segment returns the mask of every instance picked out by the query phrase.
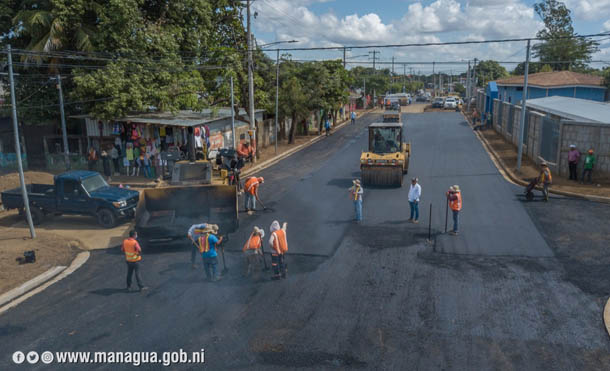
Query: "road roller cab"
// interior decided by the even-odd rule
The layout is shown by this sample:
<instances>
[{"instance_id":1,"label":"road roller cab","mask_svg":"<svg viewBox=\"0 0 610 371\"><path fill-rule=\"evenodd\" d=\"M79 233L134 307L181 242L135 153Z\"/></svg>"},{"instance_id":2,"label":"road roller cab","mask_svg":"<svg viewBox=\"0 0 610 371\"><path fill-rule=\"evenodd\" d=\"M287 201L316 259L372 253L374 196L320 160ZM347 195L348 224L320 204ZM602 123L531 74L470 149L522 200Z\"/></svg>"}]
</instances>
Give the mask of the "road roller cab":
<instances>
[{"instance_id":1,"label":"road roller cab","mask_svg":"<svg viewBox=\"0 0 610 371\"><path fill-rule=\"evenodd\" d=\"M362 153L360 161L362 182L366 186L402 186L403 180L403 175L407 173L411 151L410 143L406 143L404 133L402 122L385 122L383 123L373 123L368 127L369 133L369 146L368 151Z\"/></svg>"}]
</instances>

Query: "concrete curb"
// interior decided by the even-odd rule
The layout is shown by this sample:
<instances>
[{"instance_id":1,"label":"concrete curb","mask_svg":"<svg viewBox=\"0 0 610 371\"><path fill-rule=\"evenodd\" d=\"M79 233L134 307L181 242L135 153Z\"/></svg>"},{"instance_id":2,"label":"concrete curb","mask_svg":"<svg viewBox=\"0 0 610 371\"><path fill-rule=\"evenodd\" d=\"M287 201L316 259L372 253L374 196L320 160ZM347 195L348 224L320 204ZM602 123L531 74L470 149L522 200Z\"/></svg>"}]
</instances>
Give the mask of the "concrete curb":
<instances>
[{"instance_id":1,"label":"concrete curb","mask_svg":"<svg viewBox=\"0 0 610 371\"><path fill-rule=\"evenodd\" d=\"M32 284L30 288L16 295L8 300L8 302L2 302L0 305L0 314L18 305L33 296L43 291L50 286L68 276L79 268L89 259L90 255L89 251L85 251L79 253L71 263L69 267L56 267L29 281L17 289L21 288L25 285L29 284L33 281L38 284ZM59 268L61 268L57 273L53 274L49 273ZM16 290L15 288L2 296L2 297Z\"/></svg>"},{"instance_id":2,"label":"concrete curb","mask_svg":"<svg viewBox=\"0 0 610 371\"><path fill-rule=\"evenodd\" d=\"M606 327L606 331L608 334L609 337L610 335L610 297L607 302L606 300L606 305L604 308L604 324Z\"/></svg>"},{"instance_id":3,"label":"concrete curb","mask_svg":"<svg viewBox=\"0 0 610 371\"><path fill-rule=\"evenodd\" d=\"M250 176L254 173L260 171L273 165L277 163L299 151L312 145L327 137L321 134L312 139L307 142L293 148L275 157L265 161L243 172L242 176L245 180L245 177ZM333 128L334 131L338 130L349 124L351 121L351 119L347 119ZM363 112L357 117L359 118L374 111L376 109L370 109Z\"/></svg>"},{"instance_id":4,"label":"concrete curb","mask_svg":"<svg viewBox=\"0 0 610 371\"><path fill-rule=\"evenodd\" d=\"M0 307L9 302L33 289L41 285L59 274L68 267L64 266L56 266L26 282L19 286L1 295L0 296Z\"/></svg>"},{"instance_id":5,"label":"concrete curb","mask_svg":"<svg viewBox=\"0 0 610 371\"><path fill-rule=\"evenodd\" d=\"M476 136L483 145L486 151L489 153L492 160L500 172L505 178L508 181L516 185L526 187L529 183L523 180L515 174L495 152L485 137L479 131L474 131ZM549 188L550 193L556 194L568 197L580 198L602 203L610 203L610 197L597 196L595 195L581 194ZM472 126L469 119L462 113L462 114L468 123Z\"/></svg>"}]
</instances>

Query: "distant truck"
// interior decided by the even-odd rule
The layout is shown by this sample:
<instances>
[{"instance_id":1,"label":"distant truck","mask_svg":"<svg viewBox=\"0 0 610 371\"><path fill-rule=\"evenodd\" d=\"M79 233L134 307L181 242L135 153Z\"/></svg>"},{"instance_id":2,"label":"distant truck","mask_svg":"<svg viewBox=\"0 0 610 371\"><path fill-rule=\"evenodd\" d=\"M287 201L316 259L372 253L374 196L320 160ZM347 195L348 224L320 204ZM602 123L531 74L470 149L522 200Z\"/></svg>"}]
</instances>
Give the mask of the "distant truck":
<instances>
[{"instance_id":1,"label":"distant truck","mask_svg":"<svg viewBox=\"0 0 610 371\"><path fill-rule=\"evenodd\" d=\"M33 223L39 225L47 216L64 214L75 215L88 215L95 216L99 225L105 228L111 228L117 225L118 220L122 218L133 218L139 197L139 192L132 190L109 186L99 173L91 171L70 171L54 176L54 184L30 184L26 186ZM24 203L20 187L9 191L2 192L0 196L5 209L17 209L21 215L25 215L24 210Z\"/></svg>"}]
</instances>

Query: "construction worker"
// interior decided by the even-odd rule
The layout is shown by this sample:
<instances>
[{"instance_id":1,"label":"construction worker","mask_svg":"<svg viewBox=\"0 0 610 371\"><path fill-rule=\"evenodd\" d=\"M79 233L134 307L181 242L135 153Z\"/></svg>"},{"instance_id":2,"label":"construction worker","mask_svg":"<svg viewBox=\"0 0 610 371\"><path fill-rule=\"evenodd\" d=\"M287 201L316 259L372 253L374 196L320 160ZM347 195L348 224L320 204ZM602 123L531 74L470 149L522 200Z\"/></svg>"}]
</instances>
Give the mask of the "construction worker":
<instances>
[{"instance_id":1,"label":"construction worker","mask_svg":"<svg viewBox=\"0 0 610 371\"><path fill-rule=\"evenodd\" d=\"M135 271L136 280L140 291L148 289L143 284L140 276L139 269L139 263L141 260L141 248L137 240L137 234L135 230L131 230L129 233L129 237L123 241L121 249L124 253L128 270L127 269L126 286L126 291L130 291L131 287L132 277Z\"/></svg>"},{"instance_id":2,"label":"construction worker","mask_svg":"<svg viewBox=\"0 0 610 371\"><path fill-rule=\"evenodd\" d=\"M350 198L353 200L355 208L355 221L362 221L362 208L363 198L362 200L363 190L359 179L353 180L353 186L349 190L350 194Z\"/></svg>"},{"instance_id":3,"label":"construction worker","mask_svg":"<svg viewBox=\"0 0 610 371\"><path fill-rule=\"evenodd\" d=\"M260 185L264 183L264 177L249 177L246 181L244 185L245 195L245 209L248 214L251 215L253 214L256 208L256 200L260 200L258 193L258 189Z\"/></svg>"},{"instance_id":4,"label":"construction worker","mask_svg":"<svg viewBox=\"0 0 610 371\"><path fill-rule=\"evenodd\" d=\"M208 226L214 228L217 232L218 226L214 224L204 223L196 224L191 226L187 232L187 236L192 243L191 256L191 260L192 268L194 269L196 268L195 259L199 251L198 240L200 236L201 237L203 229L204 231Z\"/></svg>"},{"instance_id":5,"label":"construction worker","mask_svg":"<svg viewBox=\"0 0 610 371\"><path fill-rule=\"evenodd\" d=\"M448 192L446 194L453 216L453 223L454 221L453 230L449 233L453 235L458 235L459 215L460 210L461 212L462 204L462 198L460 189L458 185L455 185L450 187Z\"/></svg>"},{"instance_id":6,"label":"construction worker","mask_svg":"<svg viewBox=\"0 0 610 371\"><path fill-rule=\"evenodd\" d=\"M201 254L202 254L204 270L207 280L212 282L220 280L217 270L218 260L217 246L221 244L223 240L223 236L219 238L215 235L218 233L218 227L214 225L207 225L202 231L197 241L197 245Z\"/></svg>"},{"instance_id":7,"label":"construction worker","mask_svg":"<svg viewBox=\"0 0 610 371\"><path fill-rule=\"evenodd\" d=\"M552 183L552 176L551 171L548 167L547 163L542 161L541 166L541 171L539 175L539 184L542 184L543 188L542 192L544 197L544 201L548 201L549 199L549 187Z\"/></svg>"},{"instance_id":8,"label":"construction worker","mask_svg":"<svg viewBox=\"0 0 610 371\"><path fill-rule=\"evenodd\" d=\"M243 159L245 162L248 161L252 161L254 154L254 150L252 146L247 142L243 141L241 141L238 146L237 153L239 158Z\"/></svg>"},{"instance_id":9,"label":"construction worker","mask_svg":"<svg viewBox=\"0 0 610 371\"><path fill-rule=\"evenodd\" d=\"M585 179L585 175L588 175L588 182L592 184L592 173L596 160L595 158L593 149L589 149L584 161L584 165L583 172L581 180L581 183L584 183Z\"/></svg>"},{"instance_id":10,"label":"construction worker","mask_svg":"<svg viewBox=\"0 0 610 371\"><path fill-rule=\"evenodd\" d=\"M247 268L244 276L249 277L251 273L254 266L260 266L260 259L262 256L262 238L264 238L264 230L260 228L255 226L248 240L242 249L246 258Z\"/></svg>"},{"instance_id":11,"label":"construction worker","mask_svg":"<svg viewBox=\"0 0 610 371\"><path fill-rule=\"evenodd\" d=\"M278 280L281 278L286 278L287 267L285 263L285 254L288 250L287 237L286 230L287 232L287 224L285 221L281 229L278 221L273 221L270 228L271 235L269 241L269 246L271 246L272 254L272 263L273 273L272 280Z\"/></svg>"}]
</instances>

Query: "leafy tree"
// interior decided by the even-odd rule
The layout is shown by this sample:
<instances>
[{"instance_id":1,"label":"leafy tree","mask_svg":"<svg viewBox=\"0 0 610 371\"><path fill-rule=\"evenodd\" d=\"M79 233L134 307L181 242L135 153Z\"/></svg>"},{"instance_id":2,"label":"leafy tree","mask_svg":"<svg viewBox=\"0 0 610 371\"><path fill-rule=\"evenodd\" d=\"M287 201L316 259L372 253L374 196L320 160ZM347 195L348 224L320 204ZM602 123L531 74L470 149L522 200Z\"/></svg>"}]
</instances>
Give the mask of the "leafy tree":
<instances>
[{"instance_id":1,"label":"leafy tree","mask_svg":"<svg viewBox=\"0 0 610 371\"><path fill-rule=\"evenodd\" d=\"M465 95L466 91L466 88L460 83L456 83L454 86L454 88L455 92L461 95Z\"/></svg>"},{"instance_id":2,"label":"leafy tree","mask_svg":"<svg viewBox=\"0 0 610 371\"><path fill-rule=\"evenodd\" d=\"M553 71L552 67L548 64L543 64L539 71L540 72L551 72Z\"/></svg>"},{"instance_id":3,"label":"leafy tree","mask_svg":"<svg viewBox=\"0 0 610 371\"><path fill-rule=\"evenodd\" d=\"M520 76L524 75L525 71L525 62L520 62L511 73L514 76ZM540 72L541 67L542 69L542 64L540 63L530 62L529 65L528 70L528 74L532 74Z\"/></svg>"},{"instance_id":4,"label":"leafy tree","mask_svg":"<svg viewBox=\"0 0 610 371\"><path fill-rule=\"evenodd\" d=\"M477 76L478 86L484 86L487 82L492 81L506 77L508 73L505 68L496 61L490 60L482 61L477 64L475 72L476 76Z\"/></svg>"},{"instance_id":5,"label":"leafy tree","mask_svg":"<svg viewBox=\"0 0 610 371\"><path fill-rule=\"evenodd\" d=\"M532 47L534 57L539 58L541 62L556 62L561 61L566 63L554 63L551 65L554 70L568 70L574 68L583 68L586 63L590 61L592 54L599 50L597 42L591 39L578 37L573 28L572 24L571 11L567 8L563 2L556 0L544 0L535 4L534 8L539 17L543 20L545 27L537 33L537 37L542 38L544 42L536 44Z\"/></svg>"}]
</instances>

